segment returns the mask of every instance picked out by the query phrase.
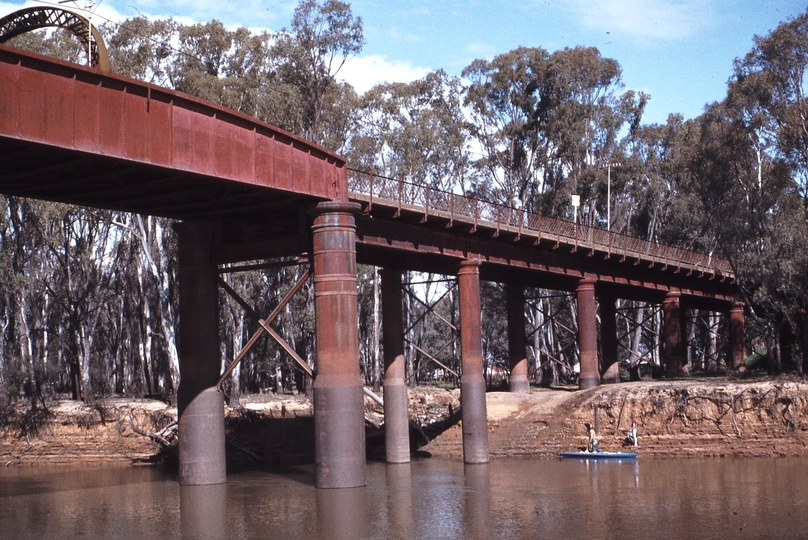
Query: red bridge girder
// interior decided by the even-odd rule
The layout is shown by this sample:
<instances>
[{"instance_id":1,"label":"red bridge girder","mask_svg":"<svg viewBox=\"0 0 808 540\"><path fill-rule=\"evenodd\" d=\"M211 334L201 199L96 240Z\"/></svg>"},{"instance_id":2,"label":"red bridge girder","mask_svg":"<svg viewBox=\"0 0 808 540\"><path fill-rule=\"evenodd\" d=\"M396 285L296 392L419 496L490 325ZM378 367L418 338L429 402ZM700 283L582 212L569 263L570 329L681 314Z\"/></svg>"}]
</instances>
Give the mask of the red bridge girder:
<instances>
[{"instance_id":1,"label":"red bridge girder","mask_svg":"<svg viewBox=\"0 0 808 540\"><path fill-rule=\"evenodd\" d=\"M0 176L0 191L7 194L182 219L220 219L261 223L274 220L282 212L321 200L347 200L347 184L344 158L273 126L202 100L134 80L0 45L0 158L4 164Z\"/></svg>"}]
</instances>

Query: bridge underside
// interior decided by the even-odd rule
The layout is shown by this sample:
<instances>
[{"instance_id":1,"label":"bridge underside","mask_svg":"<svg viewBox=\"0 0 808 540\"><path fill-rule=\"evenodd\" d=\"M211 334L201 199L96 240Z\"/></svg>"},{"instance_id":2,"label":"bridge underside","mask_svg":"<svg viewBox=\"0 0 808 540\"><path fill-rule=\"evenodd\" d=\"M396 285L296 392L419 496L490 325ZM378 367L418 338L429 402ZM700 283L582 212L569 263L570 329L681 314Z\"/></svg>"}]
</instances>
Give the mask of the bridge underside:
<instances>
[{"instance_id":1,"label":"bridge underside","mask_svg":"<svg viewBox=\"0 0 808 540\"><path fill-rule=\"evenodd\" d=\"M298 234L299 209L308 205L313 206L317 200L311 197L252 185L229 182L215 177L181 171L84 152L0 136L0 192L10 195L118 211L152 215L183 221L218 221L221 234L245 241L253 230L262 235L280 233L286 236Z\"/></svg>"}]
</instances>

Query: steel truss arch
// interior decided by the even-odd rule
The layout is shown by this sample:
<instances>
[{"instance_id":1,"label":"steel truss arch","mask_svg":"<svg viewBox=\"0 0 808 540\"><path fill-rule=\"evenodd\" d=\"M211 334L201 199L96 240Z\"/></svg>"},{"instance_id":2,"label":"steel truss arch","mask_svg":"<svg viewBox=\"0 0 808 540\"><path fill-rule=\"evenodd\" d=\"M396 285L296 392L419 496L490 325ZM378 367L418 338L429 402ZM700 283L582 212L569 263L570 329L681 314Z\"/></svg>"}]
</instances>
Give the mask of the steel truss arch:
<instances>
[{"instance_id":1,"label":"steel truss arch","mask_svg":"<svg viewBox=\"0 0 808 540\"><path fill-rule=\"evenodd\" d=\"M103 72L110 72L110 65L108 52L100 32L87 18L74 12L60 8L38 6L16 11L0 19L0 43L4 43L12 38L24 33L48 27L60 28L68 31L78 38L86 49L89 45L89 64Z\"/></svg>"}]
</instances>

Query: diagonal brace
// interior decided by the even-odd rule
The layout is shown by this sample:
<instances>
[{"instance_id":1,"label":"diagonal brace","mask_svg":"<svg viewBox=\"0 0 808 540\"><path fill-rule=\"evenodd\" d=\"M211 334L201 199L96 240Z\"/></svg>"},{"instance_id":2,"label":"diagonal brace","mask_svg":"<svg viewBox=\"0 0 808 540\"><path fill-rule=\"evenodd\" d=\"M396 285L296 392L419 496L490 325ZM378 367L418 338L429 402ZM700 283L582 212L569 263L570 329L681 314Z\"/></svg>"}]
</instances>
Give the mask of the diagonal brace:
<instances>
[{"instance_id":1,"label":"diagonal brace","mask_svg":"<svg viewBox=\"0 0 808 540\"><path fill-rule=\"evenodd\" d=\"M441 362L431 355L414 344L410 342L410 346L412 347L425 356L429 359L450 372L457 377L460 377L455 370L453 370ZM420 371L424 367L429 364L425 363L416 370L416 372Z\"/></svg>"},{"instance_id":2,"label":"diagonal brace","mask_svg":"<svg viewBox=\"0 0 808 540\"><path fill-rule=\"evenodd\" d=\"M260 326L234 360L230 363L217 381L216 386L219 387L246 355L250 349L264 332L268 333L295 361L304 372L314 378L314 374L310 367L276 331L269 326L308 280L311 273L310 268L305 270L303 274L266 319L261 319L259 314L221 277L218 278L219 285L253 318Z\"/></svg>"},{"instance_id":3,"label":"diagonal brace","mask_svg":"<svg viewBox=\"0 0 808 540\"><path fill-rule=\"evenodd\" d=\"M431 313L437 317L455 331L458 329L438 313L434 311L434 307L454 289L451 286L443 295L430 305L426 303L409 290L405 288L405 292L412 298L425 307L428 311L413 324L407 329L405 333L410 331L426 314Z\"/></svg>"}]
</instances>

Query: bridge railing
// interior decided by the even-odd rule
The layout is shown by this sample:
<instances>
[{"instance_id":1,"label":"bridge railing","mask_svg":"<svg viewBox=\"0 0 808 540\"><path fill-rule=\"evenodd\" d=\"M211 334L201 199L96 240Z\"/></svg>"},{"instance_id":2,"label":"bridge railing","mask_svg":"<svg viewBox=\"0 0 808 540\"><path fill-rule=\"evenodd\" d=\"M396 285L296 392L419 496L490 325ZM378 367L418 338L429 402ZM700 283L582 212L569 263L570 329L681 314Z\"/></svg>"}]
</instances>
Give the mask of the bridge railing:
<instances>
[{"instance_id":1,"label":"bridge railing","mask_svg":"<svg viewBox=\"0 0 808 540\"><path fill-rule=\"evenodd\" d=\"M484 201L400 180L349 169L348 174L349 195L351 199L369 204L394 209L398 212L403 210L446 219L451 223L463 223L475 228L479 226L554 241L559 244L626 256L658 264L720 275L732 276L732 268L727 260L709 255L580 224L564 219L546 217L536 213Z\"/></svg>"}]
</instances>

